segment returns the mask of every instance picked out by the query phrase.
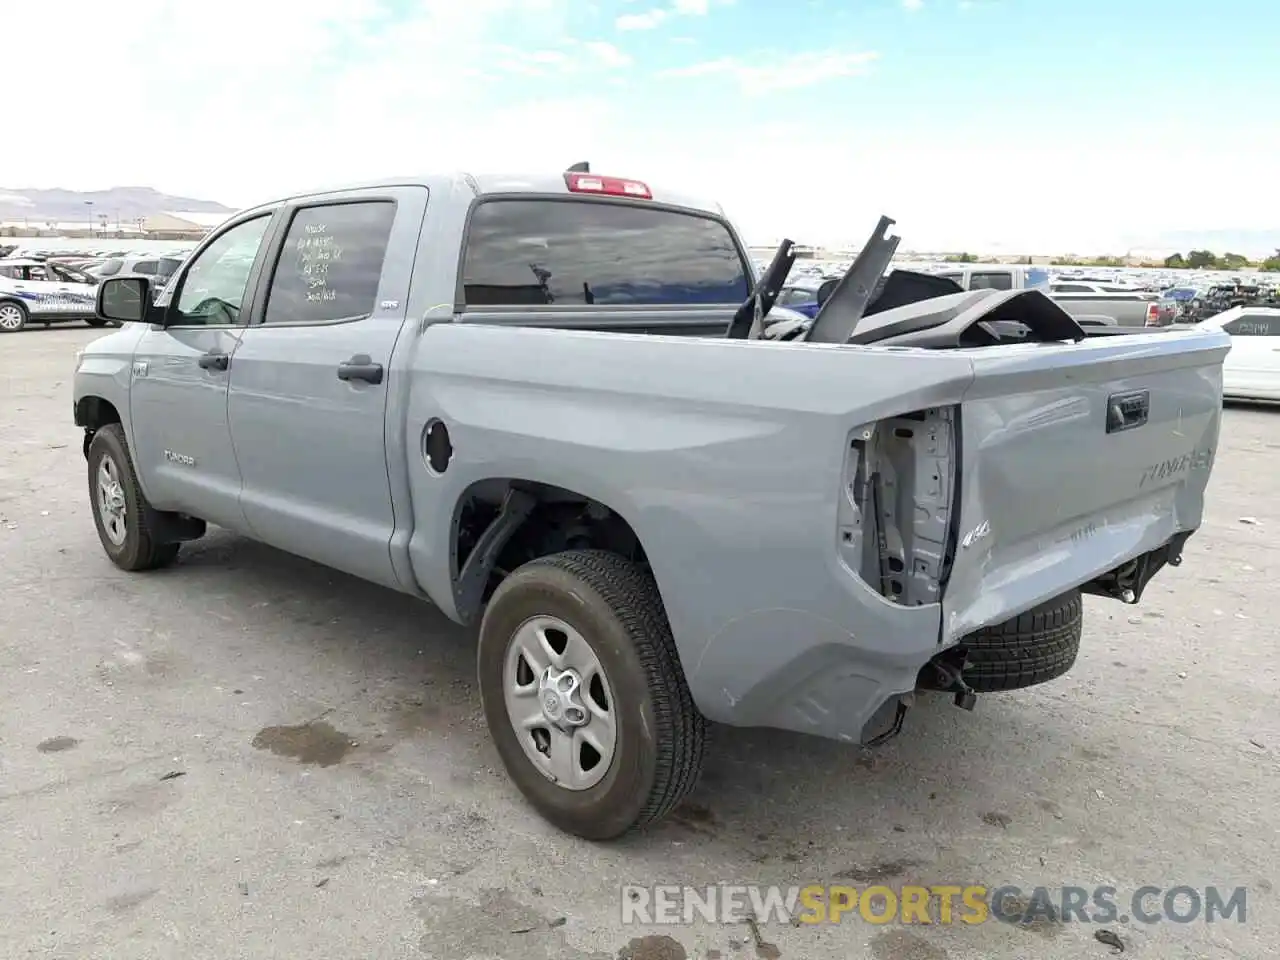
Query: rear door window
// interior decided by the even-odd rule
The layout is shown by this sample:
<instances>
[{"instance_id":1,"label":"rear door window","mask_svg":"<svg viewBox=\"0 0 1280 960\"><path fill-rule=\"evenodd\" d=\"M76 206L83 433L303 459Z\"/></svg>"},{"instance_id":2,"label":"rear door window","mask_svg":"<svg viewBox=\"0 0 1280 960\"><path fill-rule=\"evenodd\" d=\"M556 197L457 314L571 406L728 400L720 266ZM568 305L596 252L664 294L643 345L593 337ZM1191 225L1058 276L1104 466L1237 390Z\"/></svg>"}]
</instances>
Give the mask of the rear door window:
<instances>
[{"instance_id":1,"label":"rear door window","mask_svg":"<svg viewBox=\"0 0 1280 960\"><path fill-rule=\"evenodd\" d=\"M463 292L466 305L474 307L526 305L583 306L667 306L741 303L749 295L748 265L724 222L686 212L599 201L533 199L501 199L481 203L472 214L463 266Z\"/></svg>"},{"instance_id":2,"label":"rear door window","mask_svg":"<svg viewBox=\"0 0 1280 960\"><path fill-rule=\"evenodd\" d=\"M267 324L292 323L318 323L362 319L373 314L396 207L392 200L377 200L304 207L295 213L271 281L263 322Z\"/></svg>"}]
</instances>

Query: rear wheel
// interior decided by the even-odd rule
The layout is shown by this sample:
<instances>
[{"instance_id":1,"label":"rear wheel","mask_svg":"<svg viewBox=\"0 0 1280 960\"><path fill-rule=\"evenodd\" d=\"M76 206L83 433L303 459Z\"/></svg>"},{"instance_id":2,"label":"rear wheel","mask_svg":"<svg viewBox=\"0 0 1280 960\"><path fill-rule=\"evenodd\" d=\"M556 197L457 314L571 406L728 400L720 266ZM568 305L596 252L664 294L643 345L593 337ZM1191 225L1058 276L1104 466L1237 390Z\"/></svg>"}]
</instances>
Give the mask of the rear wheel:
<instances>
[{"instance_id":1,"label":"rear wheel","mask_svg":"<svg viewBox=\"0 0 1280 960\"><path fill-rule=\"evenodd\" d=\"M0 305L0 333L12 333L20 331L26 326L30 315L24 305L15 301L2 301Z\"/></svg>"},{"instance_id":2,"label":"rear wheel","mask_svg":"<svg viewBox=\"0 0 1280 960\"><path fill-rule=\"evenodd\" d=\"M554 826L588 840L607 840L665 817L695 785L703 757L706 725L691 699L656 584L649 572L618 555L596 550L574 550L532 561L505 578L489 603L481 625L478 658L479 683L487 724L508 773L529 802Z\"/></svg>"},{"instance_id":3,"label":"rear wheel","mask_svg":"<svg viewBox=\"0 0 1280 960\"><path fill-rule=\"evenodd\" d=\"M977 692L996 692L1026 688L1055 679L1067 673L1076 660L1081 642L1083 622L1081 592L1076 589L1048 601L1004 623L981 629L965 638L962 643L968 650L967 664L963 674L965 681Z\"/></svg>"}]
</instances>

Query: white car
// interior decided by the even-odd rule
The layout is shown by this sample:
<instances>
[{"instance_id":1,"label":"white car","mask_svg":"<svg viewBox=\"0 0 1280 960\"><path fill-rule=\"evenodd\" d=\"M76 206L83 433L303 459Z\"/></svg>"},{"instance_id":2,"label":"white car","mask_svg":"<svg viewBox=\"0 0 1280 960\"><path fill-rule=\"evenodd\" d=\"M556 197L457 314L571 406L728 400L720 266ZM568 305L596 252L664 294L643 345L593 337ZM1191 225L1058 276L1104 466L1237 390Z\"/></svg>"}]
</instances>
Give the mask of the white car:
<instances>
[{"instance_id":1,"label":"white car","mask_svg":"<svg viewBox=\"0 0 1280 960\"><path fill-rule=\"evenodd\" d=\"M13 333L21 330L31 321L41 322L46 326L54 322L82 320L92 326L104 326L106 322L95 317L95 304L98 281L83 271L58 263L22 258L0 259L0 333Z\"/></svg>"},{"instance_id":2,"label":"white car","mask_svg":"<svg viewBox=\"0 0 1280 960\"><path fill-rule=\"evenodd\" d=\"M1224 397L1240 399L1280 401L1280 309L1271 307L1238 306L1204 320L1195 326L1222 329L1231 336L1232 346L1223 363Z\"/></svg>"}]
</instances>

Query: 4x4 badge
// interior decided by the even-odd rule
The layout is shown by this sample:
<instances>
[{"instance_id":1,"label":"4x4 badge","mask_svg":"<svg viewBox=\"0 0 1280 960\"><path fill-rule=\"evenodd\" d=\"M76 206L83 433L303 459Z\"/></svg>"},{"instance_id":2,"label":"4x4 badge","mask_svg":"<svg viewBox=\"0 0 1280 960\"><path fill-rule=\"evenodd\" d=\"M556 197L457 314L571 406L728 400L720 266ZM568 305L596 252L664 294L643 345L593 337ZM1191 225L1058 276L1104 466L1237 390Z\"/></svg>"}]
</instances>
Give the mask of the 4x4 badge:
<instances>
[{"instance_id":1,"label":"4x4 badge","mask_svg":"<svg viewBox=\"0 0 1280 960\"><path fill-rule=\"evenodd\" d=\"M147 361L134 361L132 365L132 372L135 377L145 377L147 374L149 369L149 365Z\"/></svg>"}]
</instances>

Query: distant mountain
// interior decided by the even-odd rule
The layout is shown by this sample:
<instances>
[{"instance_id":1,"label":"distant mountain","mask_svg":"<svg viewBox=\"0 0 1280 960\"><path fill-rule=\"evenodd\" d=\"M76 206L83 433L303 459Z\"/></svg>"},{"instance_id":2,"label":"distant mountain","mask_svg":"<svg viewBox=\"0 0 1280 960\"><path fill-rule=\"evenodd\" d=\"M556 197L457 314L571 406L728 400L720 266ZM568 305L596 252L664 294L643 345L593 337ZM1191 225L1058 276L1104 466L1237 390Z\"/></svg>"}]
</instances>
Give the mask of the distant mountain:
<instances>
[{"instance_id":1,"label":"distant mountain","mask_svg":"<svg viewBox=\"0 0 1280 960\"><path fill-rule=\"evenodd\" d=\"M164 194L148 187L126 187L87 192L59 189L13 189L0 187L0 220L65 221L86 221L105 214L112 221L134 220L168 211L219 213L232 213L235 209L213 201Z\"/></svg>"}]
</instances>

